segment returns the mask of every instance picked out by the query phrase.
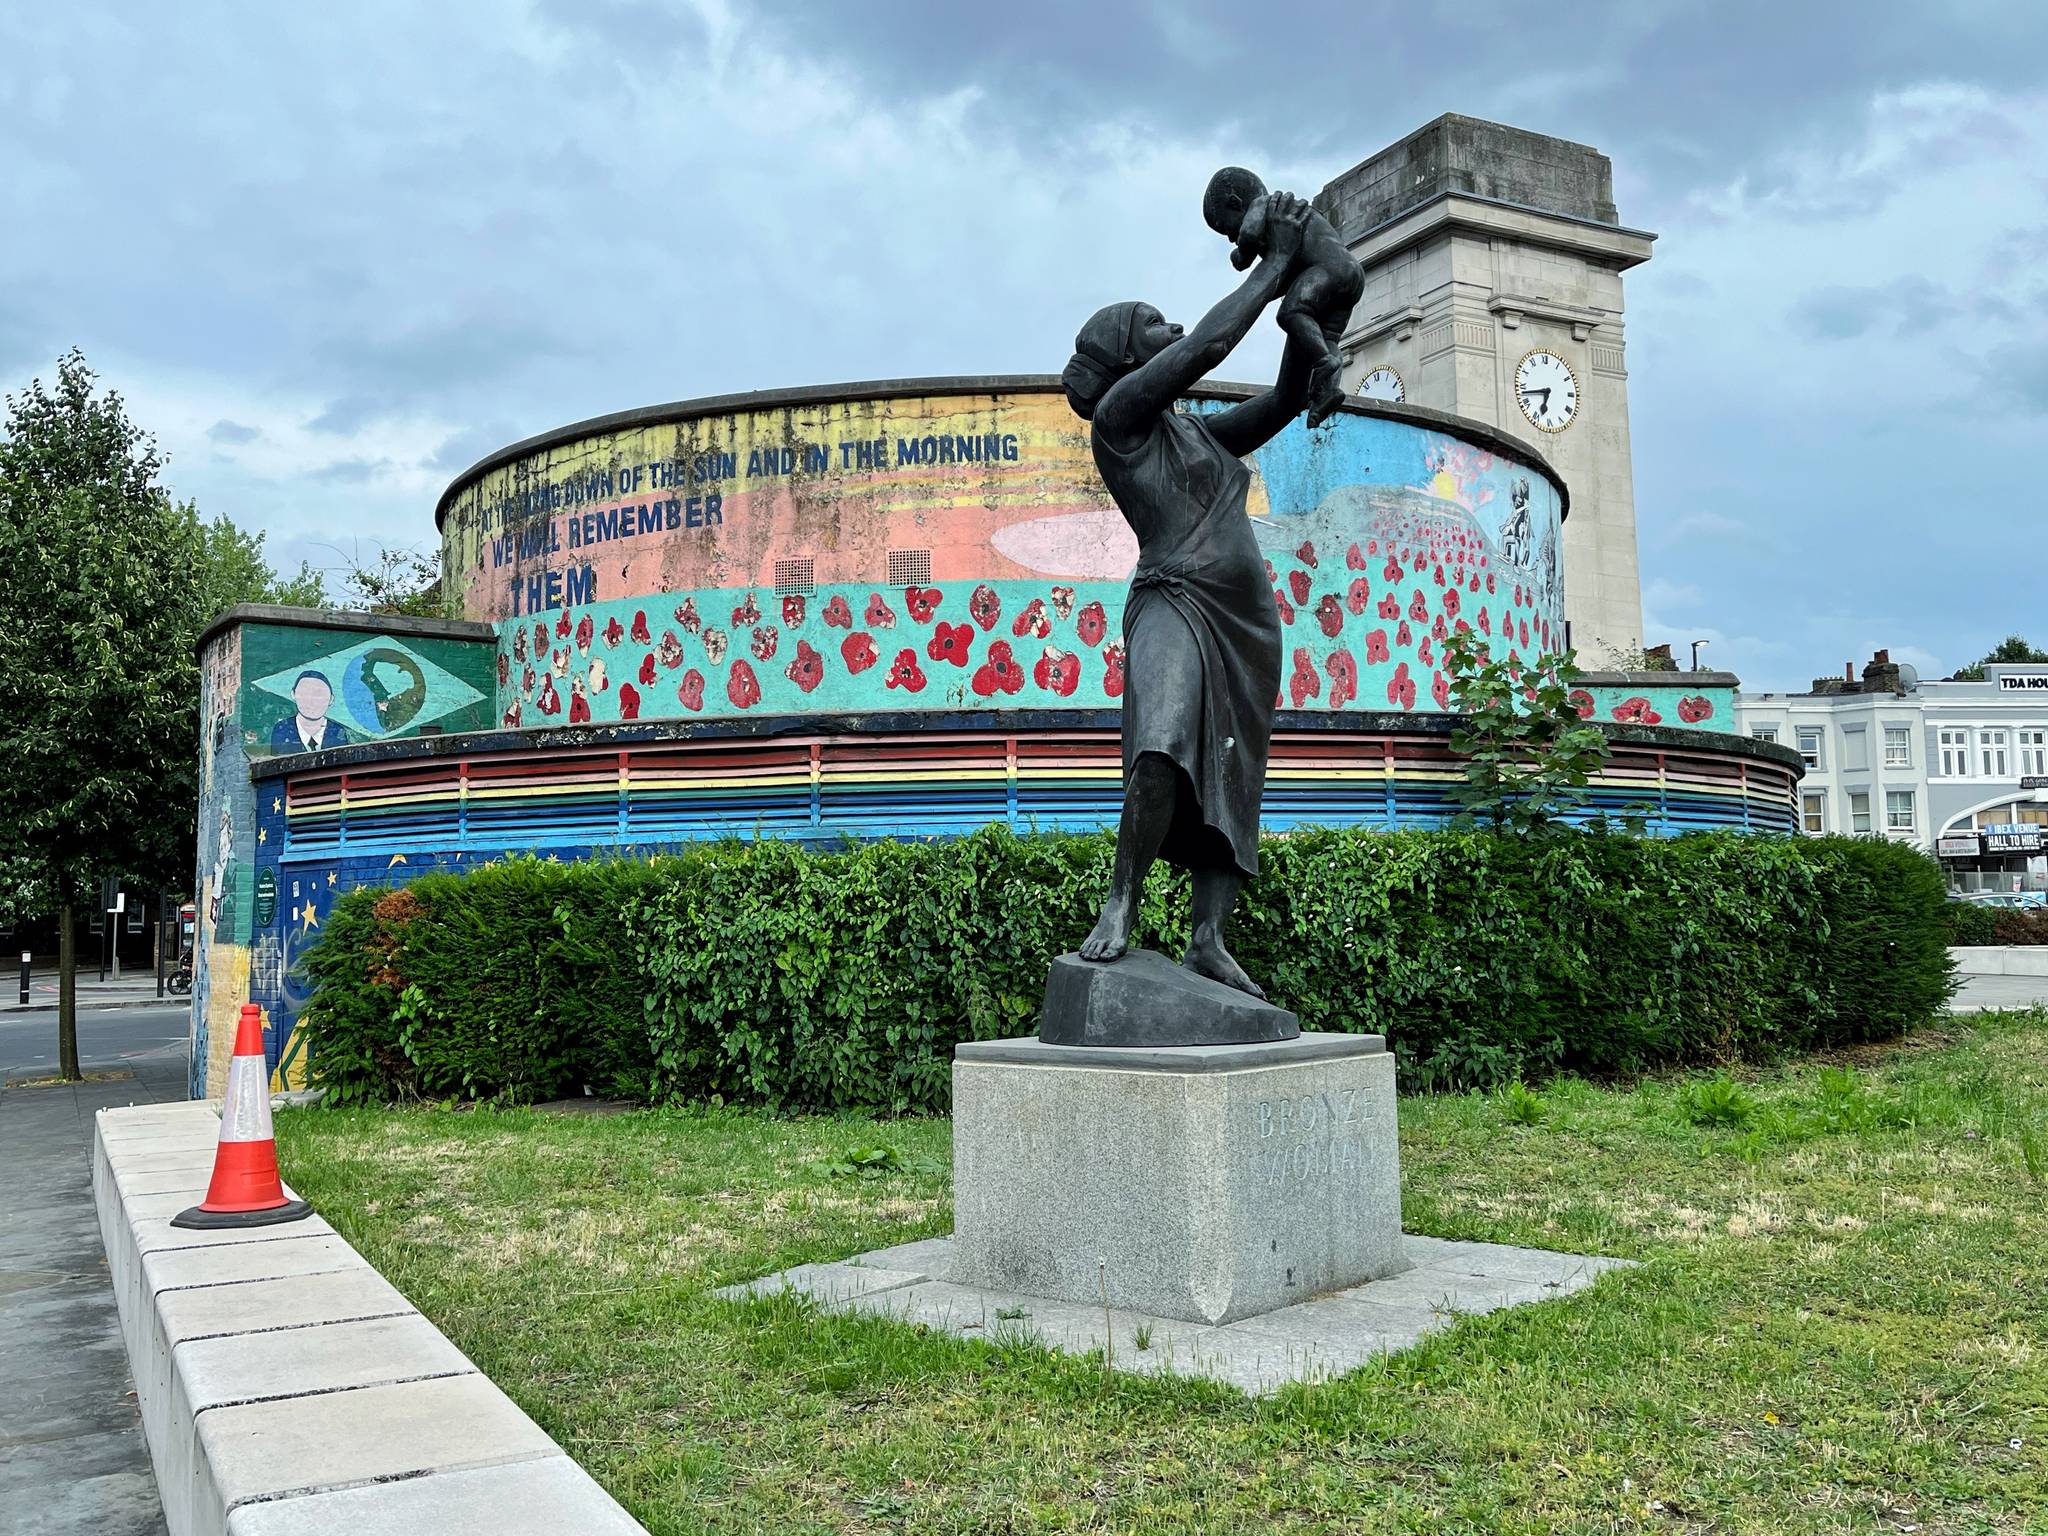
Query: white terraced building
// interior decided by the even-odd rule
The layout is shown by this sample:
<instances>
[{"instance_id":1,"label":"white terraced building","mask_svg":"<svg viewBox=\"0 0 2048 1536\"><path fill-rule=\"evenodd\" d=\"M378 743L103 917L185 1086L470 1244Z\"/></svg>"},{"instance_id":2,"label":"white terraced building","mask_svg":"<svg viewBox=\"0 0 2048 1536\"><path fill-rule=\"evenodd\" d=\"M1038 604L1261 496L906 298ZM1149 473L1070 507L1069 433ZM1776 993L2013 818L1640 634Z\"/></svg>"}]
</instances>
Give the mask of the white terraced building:
<instances>
[{"instance_id":1,"label":"white terraced building","mask_svg":"<svg viewBox=\"0 0 2048 1536\"><path fill-rule=\"evenodd\" d=\"M1805 693L1744 692L1737 696L1737 727L1749 735L1794 746L1807 764L1799 793L1801 826L1809 833L1868 833L1907 841L1938 856L1955 889L2048 890L2048 665L1989 665L1983 682L1924 681L1880 651L1858 674L1850 665L1842 678L1820 679Z\"/></svg>"}]
</instances>

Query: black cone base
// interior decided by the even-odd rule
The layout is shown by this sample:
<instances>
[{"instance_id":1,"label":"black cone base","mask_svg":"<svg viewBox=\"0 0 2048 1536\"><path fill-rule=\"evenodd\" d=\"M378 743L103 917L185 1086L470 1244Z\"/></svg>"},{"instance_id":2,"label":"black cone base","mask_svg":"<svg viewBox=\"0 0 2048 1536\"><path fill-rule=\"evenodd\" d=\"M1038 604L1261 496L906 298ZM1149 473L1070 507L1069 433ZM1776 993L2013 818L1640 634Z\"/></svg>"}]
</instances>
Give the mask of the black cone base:
<instances>
[{"instance_id":1,"label":"black cone base","mask_svg":"<svg viewBox=\"0 0 2048 1536\"><path fill-rule=\"evenodd\" d=\"M248 1228L296 1221L312 1215L312 1208L304 1200L294 1200L278 1207L246 1212L212 1212L197 1206L187 1209L172 1219L170 1225L181 1228L201 1230Z\"/></svg>"}]
</instances>

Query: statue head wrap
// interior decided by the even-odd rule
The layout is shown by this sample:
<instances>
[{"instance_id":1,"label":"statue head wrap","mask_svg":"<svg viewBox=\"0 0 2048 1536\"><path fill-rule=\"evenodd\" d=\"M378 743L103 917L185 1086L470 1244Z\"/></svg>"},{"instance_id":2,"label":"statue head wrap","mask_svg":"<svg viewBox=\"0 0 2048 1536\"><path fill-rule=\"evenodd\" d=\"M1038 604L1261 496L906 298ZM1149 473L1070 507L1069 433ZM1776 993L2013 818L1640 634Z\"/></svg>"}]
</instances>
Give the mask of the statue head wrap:
<instances>
[{"instance_id":1,"label":"statue head wrap","mask_svg":"<svg viewBox=\"0 0 2048 1536\"><path fill-rule=\"evenodd\" d=\"M1087 322L1076 337L1074 353L1062 373L1062 381L1071 409L1084 420L1091 419L1098 402L1111 386L1136 364L1133 342L1140 303L1129 301L1100 308Z\"/></svg>"}]
</instances>

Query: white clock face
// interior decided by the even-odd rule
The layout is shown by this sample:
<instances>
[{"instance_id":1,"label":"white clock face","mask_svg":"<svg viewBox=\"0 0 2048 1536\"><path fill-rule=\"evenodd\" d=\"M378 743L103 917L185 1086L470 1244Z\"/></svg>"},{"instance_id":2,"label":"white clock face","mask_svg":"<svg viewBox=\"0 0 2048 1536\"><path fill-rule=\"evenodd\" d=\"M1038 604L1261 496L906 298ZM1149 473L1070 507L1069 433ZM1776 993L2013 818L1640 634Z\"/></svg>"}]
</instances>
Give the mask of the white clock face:
<instances>
[{"instance_id":1,"label":"white clock face","mask_svg":"<svg viewBox=\"0 0 2048 1536\"><path fill-rule=\"evenodd\" d=\"M1519 406L1526 418L1539 429L1548 432L1562 432L1575 419L1578 406L1576 378L1569 366L1555 354L1539 349L1525 355L1515 369L1515 388Z\"/></svg>"},{"instance_id":2,"label":"white clock face","mask_svg":"<svg viewBox=\"0 0 2048 1536\"><path fill-rule=\"evenodd\" d=\"M1405 401L1405 388L1400 375L1391 367L1383 365L1374 369L1360 384L1358 391L1360 398L1397 402Z\"/></svg>"}]
</instances>

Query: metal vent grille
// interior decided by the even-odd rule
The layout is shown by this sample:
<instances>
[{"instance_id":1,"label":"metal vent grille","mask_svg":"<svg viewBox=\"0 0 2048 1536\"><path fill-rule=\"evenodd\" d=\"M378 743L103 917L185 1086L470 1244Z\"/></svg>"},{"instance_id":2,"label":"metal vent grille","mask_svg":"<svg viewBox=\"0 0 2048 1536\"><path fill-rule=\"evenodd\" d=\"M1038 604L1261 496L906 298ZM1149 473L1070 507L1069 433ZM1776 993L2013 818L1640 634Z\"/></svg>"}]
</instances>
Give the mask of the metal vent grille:
<instances>
[{"instance_id":1,"label":"metal vent grille","mask_svg":"<svg viewBox=\"0 0 2048 1536\"><path fill-rule=\"evenodd\" d=\"M929 549L914 550L893 550L888 553L888 584L892 586L927 585L931 582L931 554Z\"/></svg>"},{"instance_id":2,"label":"metal vent grille","mask_svg":"<svg viewBox=\"0 0 2048 1536\"><path fill-rule=\"evenodd\" d=\"M810 595L814 590L814 563L810 557L791 559L778 559L774 566L774 589L777 595L794 594Z\"/></svg>"}]
</instances>

